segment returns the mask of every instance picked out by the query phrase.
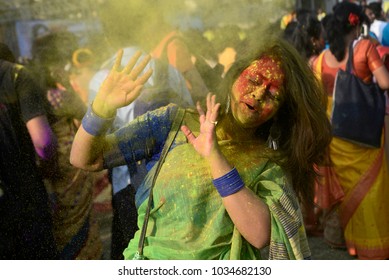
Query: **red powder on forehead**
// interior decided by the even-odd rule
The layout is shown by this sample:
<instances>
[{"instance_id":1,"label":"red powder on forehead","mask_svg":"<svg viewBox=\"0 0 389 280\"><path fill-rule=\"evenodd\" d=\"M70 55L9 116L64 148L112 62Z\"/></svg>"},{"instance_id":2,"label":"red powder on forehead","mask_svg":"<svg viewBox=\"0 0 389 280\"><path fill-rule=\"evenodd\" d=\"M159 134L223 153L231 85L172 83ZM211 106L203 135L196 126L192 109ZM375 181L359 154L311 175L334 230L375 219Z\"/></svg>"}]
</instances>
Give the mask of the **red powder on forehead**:
<instances>
[{"instance_id":1,"label":"red powder on forehead","mask_svg":"<svg viewBox=\"0 0 389 280\"><path fill-rule=\"evenodd\" d=\"M254 64L253 70L256 69L257 73L261 74L265 80L268 80L268 83L272 83L273 85L278 87L282 85L281 84L284 78L284 73L282 69L281 68L281 64L280 60L273 58L275 57L269 56L264 56L252 63Z\"/></svg>"},{"instance_id":2,"label":"red powder on forehead","mask_svg":"<svg viewBox=\"0 0 389 280\"><path fill-rule=\"evenodd\" d=\"M263 57L253 62L250 66L246 68L238 78L236 86L239 91L243 95L254 90L259 86L267 86L271 85L272 89L276 91L280 88L284 79L284 73L281 68L281 62L277 59L270 56L263 56Z\"/></svg>"}]
</instances>

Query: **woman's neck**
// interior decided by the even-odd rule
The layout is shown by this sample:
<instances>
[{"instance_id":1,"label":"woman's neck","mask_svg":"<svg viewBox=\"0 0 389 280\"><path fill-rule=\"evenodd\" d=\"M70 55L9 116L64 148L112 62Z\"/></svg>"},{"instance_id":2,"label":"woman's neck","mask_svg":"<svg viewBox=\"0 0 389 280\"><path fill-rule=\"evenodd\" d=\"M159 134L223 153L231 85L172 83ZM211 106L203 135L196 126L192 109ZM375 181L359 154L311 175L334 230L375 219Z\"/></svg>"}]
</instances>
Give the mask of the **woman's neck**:
<instances>
[{"instance_id":1,"label":"woman's neck","mask_svg":"<svg viewBox=\"0 0 389 280\"><path fill-rule=\"evenodd\" d=\"M331 52L327 52L325 55L326 63L329 67L333 68L337 68L341 67L345 65L348 59L348 57L349 47L352 42L357 39L357 35L355 30L354 32L350 32L350 33L346 35L345 40L345 54L342 60L340 61L338 61L334 54Z\"/></svg>"},{"instance_id":2,"label":"woman's neck","mask_svg":"<svg viewBox=\"0 0 389 280\"><path fill-rule=\"evenodd\" d=\"M259 140L256 136L256 128L244 128L237 124L237 123L231 114L229 114L223 118L218 124L216 130L217 136L219 140L225 140L244 141L248 141Z\"/></svg>"}]
</instances>

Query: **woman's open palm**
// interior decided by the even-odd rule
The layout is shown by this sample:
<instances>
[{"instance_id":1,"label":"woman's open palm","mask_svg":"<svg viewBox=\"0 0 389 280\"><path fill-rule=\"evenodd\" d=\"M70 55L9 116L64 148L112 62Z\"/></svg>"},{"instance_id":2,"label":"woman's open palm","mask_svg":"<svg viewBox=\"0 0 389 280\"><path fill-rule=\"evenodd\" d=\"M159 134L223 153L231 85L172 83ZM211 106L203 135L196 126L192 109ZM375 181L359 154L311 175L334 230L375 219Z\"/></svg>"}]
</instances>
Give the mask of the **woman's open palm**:
<instances>
[{"instance_id":1,"label":"woman's open palm","mask_svg":"<svg viewBox=\"0 0 389 280\"><path fill-rule=\"evenodd\" d=\"M139 51L133 56L125 67L120 71L120 67L123 54L123 50L120 50L116 58L115 63L106 79L101 86L94 102L94 106L98 111L109 112L113 112L117 109L131 104L139 95L142 88L152 74L152 69L147 70L143 75L139 76L142 72L150 60L150 55L146 56L135 68L135 66L142 53ZM95 106L101 108L101 110L96 108Z\"/></svg>"},{"instance_id":2,"label":"woman's open palm","mask_svg":"<svg viewBox=\"0 0 389 280\"><path fill-rule=\"evenodd\" d=\"M197 104L197 109L199 113L200 129L200 134L196 137L189 128L185 125L181 127L182 132L185 134L188 140L199 154L204 157L208 157L215 151L219 148L218 147L216 136L216 128L218 113L220 107L220 103L216 103L215 99L216 99L215 95L207 94L207 110L205 113L202 109L199 102Z\"/></svg>"}]
</instances>

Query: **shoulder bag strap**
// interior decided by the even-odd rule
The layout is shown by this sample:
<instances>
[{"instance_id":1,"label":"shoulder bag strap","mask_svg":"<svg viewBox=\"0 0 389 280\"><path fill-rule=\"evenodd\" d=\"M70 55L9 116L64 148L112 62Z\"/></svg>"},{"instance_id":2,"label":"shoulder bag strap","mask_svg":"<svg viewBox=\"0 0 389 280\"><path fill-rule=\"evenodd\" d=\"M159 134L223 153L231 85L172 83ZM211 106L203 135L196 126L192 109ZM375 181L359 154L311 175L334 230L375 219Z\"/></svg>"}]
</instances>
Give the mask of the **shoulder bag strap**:
<instances>
[{"instance_id":1,"label":"shoulder bag strap","mask_svg":"<svg viewBox=\"0 0 389 280\"><path fill-rule=\"evenodd\" d=\"M177 112L174 120L172 124L171 129L165 143L159 160L157 164L157 167L152 180L152 184L150 188L149 198L144 220L138 245L138 250L133 258L136 260L140 260L144 259L143 255L143 251L148 222L152 205L153 199L153 188L159 172L161 168L167 154L179 130L185 114L185 109L179 108Z\"/></svg>"}]
</instances>

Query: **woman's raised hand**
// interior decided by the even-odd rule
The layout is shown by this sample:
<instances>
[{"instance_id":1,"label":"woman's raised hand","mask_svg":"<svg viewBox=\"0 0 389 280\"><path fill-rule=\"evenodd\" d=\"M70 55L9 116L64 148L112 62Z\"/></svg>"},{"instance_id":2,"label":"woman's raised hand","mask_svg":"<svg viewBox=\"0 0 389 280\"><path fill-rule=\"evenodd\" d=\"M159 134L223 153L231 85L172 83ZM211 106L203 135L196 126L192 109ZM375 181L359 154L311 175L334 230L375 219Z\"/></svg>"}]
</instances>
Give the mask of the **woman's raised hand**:
<instances>
[{"instance_id":1,"label":"woman's raised hand","mask_svg":"<svg viewBox=\"0 0 389 280\"><path fill-rule=\"evenodd\" d=\"M131 104L139 95L142 88L152 74L152 69L147 70L143 75L139 76L142 72L150 60L150 55L148 55L135 67L136 64L142 54L140 51L135 54L124 68L120 70L120 67L123 54L123 50L119 50L115 63L109 74L101 86L97 95L93 103L93 110L102 117L109 118L115 116L117 109Z\"/></svg>"},{"instance_id":2,"label":"woman's raised hand","mask_svg":"<svg viewBox=\"0 0 389 280\"><path fill-rule=\"evenodd\" d=\"M205 113L202 109L199 102L197 102L197 109L199 113L200 127L200 134L196 137L189 128L185 125L181 127L182 132L185 134L188 140L194 147L197 152L202 156L206 158L212 156L212 153L218 151L218 146L216 136L216 129L219 107L220 109L220 103L216 103L216 96L209 93L206 99L207 106L207 110Z\"/></svg>"}]
</instances>

